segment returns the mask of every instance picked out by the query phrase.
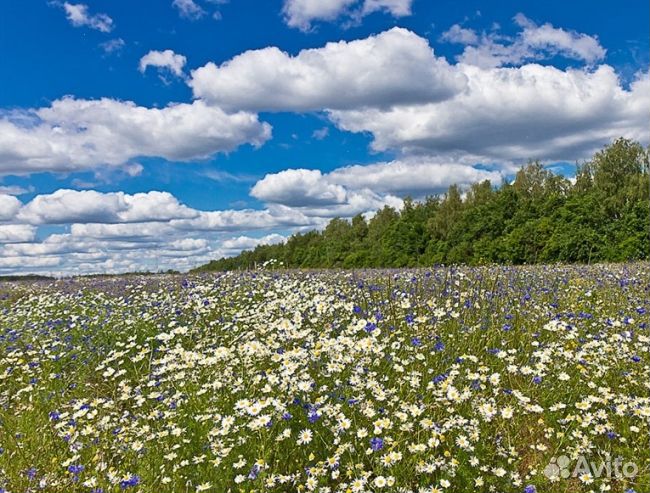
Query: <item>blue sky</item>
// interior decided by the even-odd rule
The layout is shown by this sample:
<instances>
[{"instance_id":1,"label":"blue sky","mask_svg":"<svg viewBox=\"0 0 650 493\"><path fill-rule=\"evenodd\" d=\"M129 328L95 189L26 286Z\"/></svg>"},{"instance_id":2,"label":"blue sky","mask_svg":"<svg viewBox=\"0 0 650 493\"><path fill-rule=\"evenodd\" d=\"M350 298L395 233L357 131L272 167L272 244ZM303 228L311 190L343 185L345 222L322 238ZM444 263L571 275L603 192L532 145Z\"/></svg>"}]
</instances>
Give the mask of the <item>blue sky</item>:
<instances>
[{"instance_id":1,"label":"blue sky","mask_svg":"<svg viewBox=\"0 0 650 493\"><path fill-rule=\"evenodd\" d=\"M0 4L0 81L0 273L39 272L62 274L158 268L185 268L265 242L278 241L295 231L321 227L332 217L371 213L384 205L399 207L404 195L419 197L443 192L449 184L507 177L529 159L539 159L551 166L579 161L620 135L647 143L649 3L629 1L622 10L616 2L476 2L401 0L293 0L256 2L244 0L70 1L27 0Z\"/></svg>"}]
</instances>

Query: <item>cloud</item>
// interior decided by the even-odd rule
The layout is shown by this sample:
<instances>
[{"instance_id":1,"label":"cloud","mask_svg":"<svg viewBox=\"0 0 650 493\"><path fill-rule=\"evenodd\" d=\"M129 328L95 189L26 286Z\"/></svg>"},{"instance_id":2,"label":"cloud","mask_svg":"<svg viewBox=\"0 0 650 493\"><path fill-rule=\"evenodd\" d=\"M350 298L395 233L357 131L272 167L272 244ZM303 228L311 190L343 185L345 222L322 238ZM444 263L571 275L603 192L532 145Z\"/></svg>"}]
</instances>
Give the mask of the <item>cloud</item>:
<instances>
[{"instance_id":1,"label":"cloud","mask_svg":"<svg viewBox=\"0 0 650 493\"><path fill-rule=\"evenodd\" d=\"M400 17L409 16L412 14L411 7L413 0L365 0L363 3L362 11L364 15L378 11L385 11L395 17Z\"/></svg>"},{"instance_id":2,"label":"cloud","mask_svg":"<svg viewBox=\"0 0 650 493\"><path fill-rule=\"evenodd\" d=\"M52 268L58 265L61 260L55 257L33 257L11 256L2 256L0 259L0 273L9 274L27 272L37 272L42 268Z\"/></svg>"},{"instance_id":3,"label":"cloud","mask_svg":"<svg viewBox=\"0 0 650 493\"><path fill-rule=\"evenodd\" d=\"M348 191L346 201L340 204L308 205L296 209L305 215L310 218L313 224L312 228L320 229L324 228L329 220L335 217L344 218L350 218L358 214L362 214L373 212L386 206L401 209L403 205L402 198L389 194L382 194L364 187L364 189Z\"/></svg>"},{"instance_id":4,"label":"cloud","mask_svg":"<svg viewBox=\"0 0 650 493\"><path fill-rule=\"evenodd\" d=\"M4 193L0 192L0 221L4 221L11 220L16 214L20 208L22 204L17 198L9 194Z\"/></svg>"},{"instance_id":5,"label":"cloud","mask_svg":"<svg viewBox=\"0 0 650 493\"><path fill-rule=\"evenodd\" d=\"M174 161L187 161L206 158L220 152L228 152L245 143L259 146L271 137L271 126L259 121L257 115L245 112L227 113L217 107L206 105L202 100L188 104L171 104L161 109L138 106L134 103L105 98L98 100L86 100L66 97L55 101L48 107L16 112L0 118L0 174L24 174L41 171L74 171L93 168L101 164L118 166L140 156L159 157Z\"/></svg>"},{"instance_id":6,"label":"cloud","mask_svg":"<svg viewBox=\"0 0 650 493\"><path fill-rule=\"evenodd\" d=\"M102 13L91 15L88 10L88 6L84 4L76 4L65 2L63 6L67 18L74 27L87 27L106 33L110 32L114 28L113 20L107 15Z\"/></svg>"},{"instance_id":7,"label":"cloud","mask_svg":"<svg viewBox=\"0 0 650 493\"><path fill-rule=\"evenodd\" d=\"M176 229L168 223L162 222L143 222L141 223L117 223L113 224L99 223L75 223L70 226L70 233L75 237L109 240L125 240L137 242L148 241L152 241L162 238L168 238L176 232Z\"/></svg>"},{"instance_id":8,"label":"cloud","mask_svg":"<svg viewBox=\"0 0 650 493\"><path fill-rule=\"evenodd\" d=\"M379 151L396 150L404 154L423 153L472 159L476 162L484 159L506 161L512 160L543 159L570 160L587 158L596 150L621 136L647 143L647 116L650 111L650 83L647 73L642 75L627 89L623 88L614 70L605 64L595 70L577 69L561 70L553 67L531 64L513 68L484 68L460 63L457 67L468 79L468 87L464 92L451 99L437 103L416 105L401 105L386 109L376 108L330 112L330 117L341 129L356 132L370 132L373 137L372 148Z\"/></svg>"},{"instance_id":9,"label":"cloud","mask_svg":"<svg viewBox=\"0 0 650 493\"><path fill-rule=\"evenodd\" d=\"M145 168L140 163L134 162L132 163L126 163L120 166L102 167L95 168L93 171L93 181L82 178L76 178L72 179L71 184L77 188L94 188L101 184L113 184L127 179L136 177L141 175Z\"/></svg>"},{"instance_id":10,"label":"cloud","mask_svg":"<svg viewBox=\"0 0 650 493\"><path fill-rule=\"evenodd\" d=\"M474 30L461 27L459 24L454 24L446 31L441 35L440 40L444 42L472 45L478 44L479 40L479 36Z\"/></svg>"},{"instance_id":11,"label":"cloud","mask_svg":"<svg viewBox=\"0 0 650 493\"><path fill-rule=\"evenodd\" d=\"M273 47L245 52L219 66L211 62L193 71L188 82L195 96L226 109L236 109L252 111L305 111L370 107L388 107L398 104L432 102L447 99L462 91L466 85L465 76L454 69L443 59L436 56L426 40L405 29L395 28L377 35L354 41L330 43L321 48L302 50L294 57Z\"/></svg>"},{"instance_id":12,"label":"cloud","mask_svg":"<svg viewBox=\"0 0 650 493\"><path fill-rule=\"evenodd\" d=\"M370 133L373 137L372 148L378 151L397 151L403 156L414 154L439 154L455 162L467 158L512 161L532 158L573 160L583 158L620 135L647 142L646 127L649 100L643 89L647 84L647 75L642 75L628 88L624 88L613 69L607 65L562 69L530 63L513 67L499 67L501 62L475 65L467 61L453 65L435 56L427 40L405 29L395 28L374 36L349 42L330 43L323 47L304 50L293 57L273 47L245 52L219 66L210 63L192 72L189 82L195 96L227 109L240 108L249 111L327 111L330 118L341 130ZM546 25L538 26L521 15L516 20L523 28L514 45L521 46L507 56L510 62L527 60L528 55L538 57L559 53L592 62L605 53L595 38ZM482 44L486 35L472 37L472 32L458 26L444 34L442 38Z\"/></svg>"},{"instance_id":13,"label":"cloud","mask_svg":"<svg viewBox=\"0 0 650 493\"><path fill-rule=\"evenodd\" d=\"M356 2L356 0L331 0L327 2L323 2L318 0L285 0L282 11L287 25L306 31L311 28L311 23L315 20L331 21L336 19Z\"/></svg>"},{"instance_id":14,"label":"cloud","mask_svg":"<svg viewBox=\"0 0 650 493\"><path fill-rule=\"evenodd\" d=\"M319 129L314 130L312 134L312 137L317 140L322 140L326 138L329 134L329 127L326 126Z\"/></svg>"},{"instance_id":15,"label":"cloud","mask_svg":"<svg viewBox=\"0 0 650 493\"><path fill-rule=\"evenodd\" d=\"M287 237L277 234L270 234L260 238L256 238L248 236L241 236L223 241L219 247L224 250L232 251L234 255L243 250L254 249L256 246L263 245L277 244L285 241Z\"/></svg>"},{"instance_id":16,"label":"cloud","mask_svg":"<svg viewBox=\"0 0 650 493\"><path fill-rule=\"evenodd\" d=\"M514 18L517 25L523 28L521 39L523 44L537 50L544 50L552 54L560 54L567 57L585 61L590 64L600 61L605 57L606 51L600 44L596 37L585 34L553 27L549 22L539 26L519 12Z\"/></svg>"},{"instance_id":17,"label":"cloud","mask_svg":"<svg viewBox=\"0 0 650 493\"><path fill-rule=\"evenodd\" d=\"M20 195L28 193L34 190L33 186L28 187L30 188L25 188L21 186L15 185L0 185L0 207L2 207L2 200L1 195Z\"/></svg>"},{"instance_id":18,"label":"cloud","mask_svg":"<svg viewBox=\"0 0 650 493\"><path fill-rule=\"evenodd\" d=\"M68 97L54 101L50 107L4 113L0 118L0 173L28 173L38 171L70 171L92 169L101 164L119 166L138 157L157 157L177 161L197 160L232 150L245 143L260 145L270 137L270 126L258 120L258 111L325 111L340 130L371 133L375 150L394 150L404 155L415 153L440 153L457 161L460 156L509 160L526 159L530 157L572 159L586 154L619 135L645 141L645 118L648 101L642 90L648 75L640 77L629 89L623 88L609 65L563 70L531 64L515 67L483 67L461 62L451 66L444 58L436 57L427 40L407 30L395 28L364 39L332 43L291 56L274 47L244 52L219 66L211 62L193 71L188 81L197 100L192 103L171 104L164 108L148 108L110 99L80 100ZM547 53L555 49L589 58L592 38L546 25L538 26L523 16L517 16L522 41ZM182 75L185 58L169 50L149 53L141 60L141 70L152 64ZM459 27L442 36L481 45Z\"/></svg>"},{"instance_id":19,"label":"cloud","mask_svg":"<svg viewBox=\"0 0 650 493\"><path fill-rule=\"evenodd\" d=\"M457 24L453 26L440 37L442 41L467 45L461 55L457 57L458 61L486 68L498 67L506 65L517 65L530 61L535 61L560 56L593 64L605 58L606 51L600 44L596 37L585 34L553 27L549 22L539 26L519 12L514 18L515 23L521 30L514 38L503 35L495 31L480 34L471 29L464 28Z\"/></svg>"},{"instance_id":20,"label":"cloud","mask_svg":"<svg viewBox=\"0 0 650 493\"><path fill-rule=\"evenodd\" d=\"M357 213L371 211L382 207L387 204L399 207L402 203L399 198L408 195L419 198L444 192L452 184L466 186L472 183L488 179L495 183L499 182L502 176L501 172L482 170L462 163L440 163L427 158L408 158L410 159L343 167L324 174L320 170L292 169L267 175L256 183L251 191L251 195L259 200L300 210L307 217L331 217L336 216L349 217Z\"/></svg>"},{"instance_id":21,"label":"cloud","mask_svg":"<svg viewBox=\"0 0 650 493\"><path fill-rule=\"evenodd\" d=\"M346 17L357 21L366 15L378 11L383 11L395 17L401 17L411 15L411 8L412 0L365 0L361 2L357 0L330 0L326 1L316 0L285 0L282 11L286 25L305 31L310 31L313 21L334 21L342 17Z\"/></svg>"},{"instance_id":22,"label":"cloud","mask_svg":"<svg viewBox=\"0 0 650 493\"><path fill-rule=\"evenodd\" d=\"M51 235L39 242L34 242L33 235L20 237L14 234L10 242L0 242L0 261L0 274L27 272L45 273L58 275L100 272L121 272L143 270L165 270L170 269L185 270L218 257L235 255L244 248L283 241L285 237L277 234L269 234L260 238L245 236L214 236L218 233L187 230L174 228L169 223L147 222L120 224L71 224L70 233ZM4 229L0 227L0 239ZM33 225L24 227L34 229Z\"/></svg>"},{"instance_id":23,"label":"cloud","mask_svg":"<svg viewBox=\"0 0 650 493\"><path fill-rule=\"evenodd\" d=\"M186 62L186 57L175 53L174 51L167 49L168 50L161 51L151 50L139 60L139 70L142 74L146 71L147 67L152 66L161 69L166 69L177 77L183 77L183 68Z\"/></svg>"},{"instance_id":24,"label":"cloud","mask_svg":"<svg viewBox=\"0 0 650 493\"><path fill-rule=\"evenodd\" d=\"M278 173L268 174L254 185L251 191L253 197L266 202L280 203L284 205L298 207L309 205L331 205L345 203L347 196L347 192L345 188L339 185L326 182L320 170L295 169L288 169Z\"/></svg>"},{"instance_id":25,"label":"cloud","mask_svg":"<svg viewBox=\"0 0 650 493\"><path fill-rule=\"evenodd\" d=\"M206 14L205 10L192 0L173 0L172 5L177 8L181 17L192 20L196 20L202 17Z\"/></svg>"},{"instance_id":26,"label":"cloud","mask_svg":"<svg viewBox=\"0 0 650 493\"><path fill-rule=\"evenodd\" d=\"M168 221L172 219L186 219L198 216L198 212L183 205L172 195L167 192L152 191L145 193L138 193L131 195L120 192L103 193L92 190L77 191L77 190L60 189L51 194L37 196L19 210L16 219L32 224L64 224L77 222L98 223L120 223L154 221Z\"/></svg>"},{"instance_id":27,"label":"cloud","mask_svg":"<svg viewBox=\"0 0 650 493\"><path fill-rule=\"evenodd\" d=\"M124 47L126 43L122 38L115 38L102 43L99 45L106 54L109 54L121 51Z\"/></svg>"},{"instance_id":28,"label":"cloud","mask_svg":"<svg viewBox=\"0 0 650 493\"><path fill-rule=\"evenodd\" d=\"M235 231L248 231L264 229L272 229L312 225L316 222L299 211L286 206L276 206L261 210L248 209L240 210L230 210L202 211L197 218L171 221L170 225L181 230L222 232Z\"/></svg>"},{"instance_id":29,"label":"cloud","mask_svg":"<svg viewBox=\"0 0 650 493\"><path fill-rule=\"evenodd\" d=\"M467 164L439 162L425 157L420 157L363 165L348 166L336 169L326 175L331 182L350 188L362 189L367 188L379 193L386 193L403 197L407 195L417 198L441 193L447 190L450 185L457 184L463 187L485 180L489 180L496 185L500 182L502 175L500 171L492 171L476 168Z\"/></svg>"},{"instance_id":30,"label":"cloud","mask_svg":"<svg viewBox=\"0 0 650 493\"><path fill-rule=\"evenodd\" d=\"M126 175L130 177L134 177L139 176L141 175L144 169L144 167L139 163L136 162L132 163L128 163L123 166L122 169Z\"/></svg>"},{"instance_id":31,"label":"cloud","mask_svg":"<svg viewBox=\"0 0 650 493\"><path fill-rule=\"evenodd\" d=\"M355 184L344 186L333 179L332 174L323 175L320 170L292 169L267 175L255 184L251 191L252 196L262 201L273 204L278 208L299 213L315 226L324 225L325 220L334 217L351 217L357 214L379 209L386 205L401 207L401 199L389 193L380 193L363 185L359 186Z\"/></svg>"},{"instance_id":32,"label":"cloud","mask_svg":"<svg viewBox=\"0 0 650 493\"><path fill-rule=\"evenodd\" d=\"M223 183L231 182L238 183L245 183L252 182L256 180L256 176L251 174L241 173L231 173L226 171L218 170L206 170L200 174L212 180Z\"/></svg>"},{"instance_id":33,"label":"cloud","mask_svg":"<svg viewBox=\"0 0 650 493\"><path fill-rule=\"evenodd\" d=\"M135 241L123 236L101 238L71 233L51 235L41 242L19 242L4 244L0 249L0 273L40 272L59 275L98 272L120 272L142 270L155 270L174 268L185 270L199 263L205 262L217 254L216 242L212 242L202 238L159 237L139 238ZM75 228L75 233L80 233L79 228ZM114 227L119 225L105 225Z\"/></svg>"},{"instance_id":34,"label":"cloud","mask_svg":"<svg viewBox=\"0 0 650 493\"><path fill-rule=\"evenodd\" d=\"M32 226L23 224L0 224L0 244L20 242L29 242L34 240L36 231L36 228Z\"/></svg>"}]
</instances>

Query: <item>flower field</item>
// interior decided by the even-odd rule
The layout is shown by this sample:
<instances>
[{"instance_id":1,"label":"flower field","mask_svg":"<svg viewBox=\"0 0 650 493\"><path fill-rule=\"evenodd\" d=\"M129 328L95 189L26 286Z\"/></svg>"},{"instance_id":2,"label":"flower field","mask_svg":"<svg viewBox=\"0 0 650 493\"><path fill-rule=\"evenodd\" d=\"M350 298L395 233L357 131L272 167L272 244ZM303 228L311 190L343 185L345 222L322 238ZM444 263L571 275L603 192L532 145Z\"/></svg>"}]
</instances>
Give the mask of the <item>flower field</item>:
<instances>
[{"instance_id":1,"label":"flower field","mask_svg":"<svg viewBox=\"0 0 650 493\"><path fill-rule=\"evenodd\" d=\"M649 354L650 264L639 263L591 266L493 267L311 272L267 271L188 276L110 277L0 285L0 491L93 492L395 492L647 492L650 488L650 358ZM574 472L575 464L594 464Z\"/></svg>"}]
</instances>

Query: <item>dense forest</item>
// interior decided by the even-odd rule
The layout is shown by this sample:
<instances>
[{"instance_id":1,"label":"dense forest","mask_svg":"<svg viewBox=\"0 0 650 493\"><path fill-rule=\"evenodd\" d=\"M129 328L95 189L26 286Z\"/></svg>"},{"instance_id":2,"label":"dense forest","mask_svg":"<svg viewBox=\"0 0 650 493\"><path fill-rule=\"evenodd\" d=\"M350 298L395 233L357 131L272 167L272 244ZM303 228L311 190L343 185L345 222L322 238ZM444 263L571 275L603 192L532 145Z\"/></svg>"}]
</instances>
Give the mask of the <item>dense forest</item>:
<instances>
[{"instance_id":1,"label":"dense forest","mask_svg":"<svg viewBox=\"0 0 650 493\"><path fill-rule=\"evenodd\" d=\"M465 191L453 184L445 194L416 201L406 197L402 211L386 206L368 221L360 214L350 220L333 218L324 230L292 235L284 244L259 246L234 257L215 260L195 270L202 271L251 268L273 258L287 267L301 268L408 267L446 263L482 264L487 263L505 263L509 264L571 262L587 263L650 258L650 199L649 150L630 140L619 139L593 156L591 160L577 166L575 180L571 181L546 169L538 162L532 162L520 169L512 183L502 182L498 187L488 181L476 183Z\"/></svg>"}]
</instances>

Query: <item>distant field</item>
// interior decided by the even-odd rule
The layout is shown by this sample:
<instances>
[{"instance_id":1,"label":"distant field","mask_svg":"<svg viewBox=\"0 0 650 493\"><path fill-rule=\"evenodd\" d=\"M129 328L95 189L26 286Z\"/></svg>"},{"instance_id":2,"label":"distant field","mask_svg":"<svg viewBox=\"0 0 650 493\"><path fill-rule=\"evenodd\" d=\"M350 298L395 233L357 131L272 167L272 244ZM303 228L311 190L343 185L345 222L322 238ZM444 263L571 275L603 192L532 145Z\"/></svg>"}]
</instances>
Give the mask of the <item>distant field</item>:
<instances>
[{"instance_id":1,"label":"distant field","mask_svg":"<svg viewBox=\"0 0 650 493\"><path fill-rule=\"evenodd\" d=\"M454 268L374 271L269 271L189 276L164 276L0 283L0 491L95 492L292 492L541 492L650 491L650 358L649 354L650 264L637 263L618 265Z\"/></svg>"}]
</instances>

